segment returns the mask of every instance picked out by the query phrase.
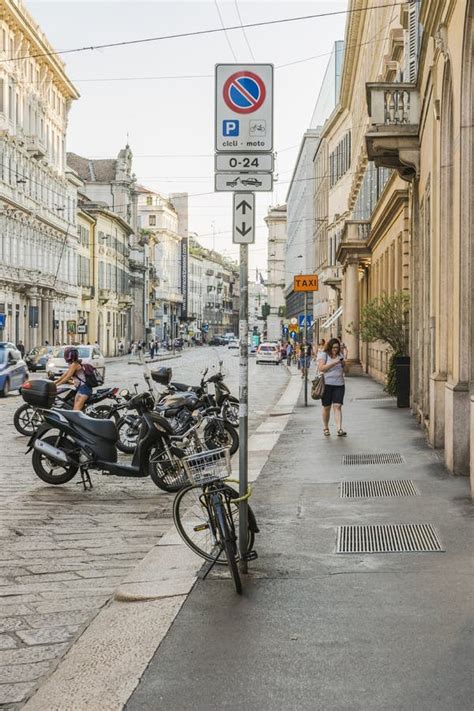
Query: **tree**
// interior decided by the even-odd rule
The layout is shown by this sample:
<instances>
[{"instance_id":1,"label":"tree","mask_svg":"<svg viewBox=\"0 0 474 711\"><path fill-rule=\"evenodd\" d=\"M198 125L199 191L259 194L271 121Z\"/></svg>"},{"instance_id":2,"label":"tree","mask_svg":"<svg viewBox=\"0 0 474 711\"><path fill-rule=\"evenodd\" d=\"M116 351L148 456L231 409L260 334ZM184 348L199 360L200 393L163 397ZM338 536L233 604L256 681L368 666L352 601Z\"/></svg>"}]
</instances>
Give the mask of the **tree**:
<instances>
[{"instance_id":1,"label":"tree","mask_svg":"<svg viewBox=\"0 0 474 711\"><path fill-rule=\"evenodd\" d=\"M363 341L367 342L382 341L388 344L392 350L387 377L387 390L392 396L396 392L394 360L396 356L407 356L409 343L409 316L410 298L407 292L400 291L390 295L384 295L377 297L370 301L362 308L358 333ZM346 330L351 334L356 331L350 323Z\"/></svg>"}]
</instances>

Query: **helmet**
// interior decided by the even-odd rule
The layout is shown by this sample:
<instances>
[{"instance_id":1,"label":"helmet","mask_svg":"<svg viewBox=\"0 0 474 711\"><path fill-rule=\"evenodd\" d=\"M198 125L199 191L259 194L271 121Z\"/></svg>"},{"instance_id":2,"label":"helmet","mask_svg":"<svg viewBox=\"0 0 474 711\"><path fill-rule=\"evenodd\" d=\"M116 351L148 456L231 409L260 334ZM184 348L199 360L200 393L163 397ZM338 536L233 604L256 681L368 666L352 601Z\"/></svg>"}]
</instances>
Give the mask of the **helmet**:
<instances>
[{"instance_id":1,"label":"helmet","mask_svg":"<svg viewBox=\"0 0 474 711\"><path fill-rule=\"evenodd\" d=\"M77 348L71 347L65 349L64 354L64 358L67 363L71 363L77 361L79 357L79 353Z\"/></svg>"}]
</instances>

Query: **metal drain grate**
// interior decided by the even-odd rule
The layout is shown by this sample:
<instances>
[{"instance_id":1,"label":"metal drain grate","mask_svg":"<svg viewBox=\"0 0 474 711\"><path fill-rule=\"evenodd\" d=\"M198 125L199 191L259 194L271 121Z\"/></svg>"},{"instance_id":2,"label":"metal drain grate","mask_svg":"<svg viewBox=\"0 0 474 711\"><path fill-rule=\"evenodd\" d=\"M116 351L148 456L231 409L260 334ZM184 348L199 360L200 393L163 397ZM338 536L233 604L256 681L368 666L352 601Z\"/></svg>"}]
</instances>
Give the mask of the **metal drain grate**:
<instances>
[{"instance_id":1,"label":"metal drain grate","mask_svg":"<svg viewBox=\"0 0 474 711\"><path fill-rule=\"evenodd\" d=\"M437 533L430 524L400 524L398 525L351 525L338 527L336 553L394 553L423 552L444 552L443 548Z\"/></svg>"},{"instance_id":2,"label":"metal drain grate","mask_svg":"<svg viewBox=\"0 0 474 711\"><path fill-rule=\"evenodd\" d=\"M347 465L360 465L383 464L403 464L405 459L398 453L375 453L373 454L352 454L344 455L342 459L342 464Z\"/></svg>"},{"instance_id":3,"label":"metal drain grate","mask_svg":"<svg viewBox=\"0 0 474 711\"><path fill-rule=\"evenodd\" d=\"M398 497L417 496L421 494L413 482L409 480L396 480L392 481L388 480L378 481L360 480L358 481L345 481L341 482L341 498L359 498L382 497Z\"/></svg>"}]
</instances>

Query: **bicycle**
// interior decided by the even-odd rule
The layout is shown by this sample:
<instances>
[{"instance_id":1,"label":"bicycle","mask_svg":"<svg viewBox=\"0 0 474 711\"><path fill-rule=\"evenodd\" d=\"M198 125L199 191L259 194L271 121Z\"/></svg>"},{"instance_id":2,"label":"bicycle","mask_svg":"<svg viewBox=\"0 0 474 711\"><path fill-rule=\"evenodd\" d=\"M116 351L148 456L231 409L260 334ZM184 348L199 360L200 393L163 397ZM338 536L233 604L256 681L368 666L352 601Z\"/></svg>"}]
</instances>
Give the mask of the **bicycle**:
<instances>
[{"instance_id":1,"label":"bicycle","mask_svg":"<svg viewBox=\"0 0 474 711\"><path fill-rule=\"evenodd\" d=\"M238 565L241 555L238 546L239 535L238 528L238 517L239 503L251 496L251 490L242 498L228 483L231 471L229 450L224 448L199 453L184 457L181 462L190 483L177 494L173 506L173 519L178 532L185 543L198 555L206 560L210 564L204 576L206 577L215 564L228 564L237 594L242 594L242 586ZM253 549L255 534L259 531L252 508L248 508L248 536L247 549L244 553L245 560L253 560L258 556ZM224 552L226 560L220 558Z\"/></svg>"}]
</instances>

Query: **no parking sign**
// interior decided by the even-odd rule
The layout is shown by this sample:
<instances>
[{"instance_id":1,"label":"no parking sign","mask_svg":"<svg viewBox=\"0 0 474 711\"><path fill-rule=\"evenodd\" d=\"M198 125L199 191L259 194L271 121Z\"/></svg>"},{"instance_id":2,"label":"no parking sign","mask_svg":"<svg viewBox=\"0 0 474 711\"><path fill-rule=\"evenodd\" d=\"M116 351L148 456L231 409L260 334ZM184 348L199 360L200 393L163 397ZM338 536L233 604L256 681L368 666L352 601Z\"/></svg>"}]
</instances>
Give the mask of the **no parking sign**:
<instances>
[{"instance_id":1,"label":"no parking sign","mask_svg":"<svg viewBox=\"0 0 474 711\"><path fill-rule=\"evenodd\" d=\"M217 64L216 69L216 139L215 144L217 152L270 152L273 148L273 65L269 64L256 65Z\"/></svg>"}]
</instances>

